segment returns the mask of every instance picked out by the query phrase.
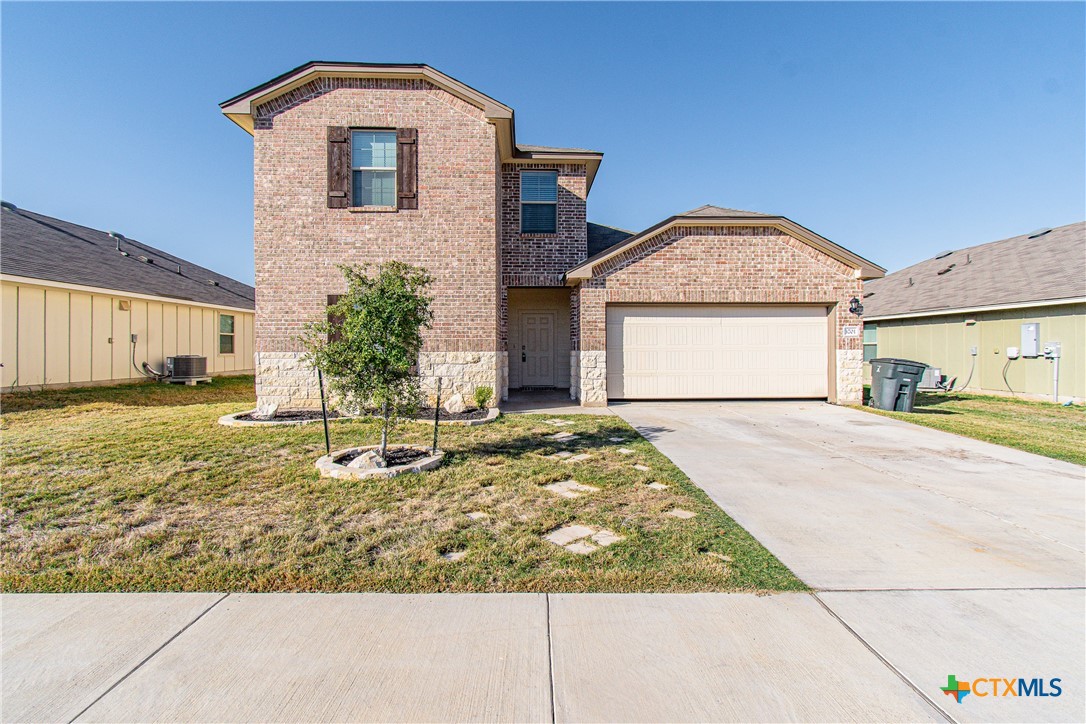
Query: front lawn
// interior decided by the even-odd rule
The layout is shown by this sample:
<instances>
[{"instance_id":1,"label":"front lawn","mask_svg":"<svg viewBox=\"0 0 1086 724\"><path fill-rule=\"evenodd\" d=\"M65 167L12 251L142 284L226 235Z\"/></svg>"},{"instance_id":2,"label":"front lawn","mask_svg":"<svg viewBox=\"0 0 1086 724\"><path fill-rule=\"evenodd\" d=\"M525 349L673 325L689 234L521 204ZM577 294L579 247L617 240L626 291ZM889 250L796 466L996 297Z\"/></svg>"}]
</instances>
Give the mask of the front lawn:
<instances>
[{"instance_id":1,"label":"front lawn","mask_svg":"<svg viewBox=\"0 0 1086 724\"><path fill-rule=\"evenodd\" d=\"M312 463L324 450L322 427L228 428L215 424L219 415L253 408L253 378L221 379L197 388L144 383L120 387L4 395L0 586L5 591L460 591L659 591L802 590L805 586L651 445L616 417L569 416L570 426L552 427L545 416L509 416L479 428L441 427L441 445L449 455L439 470L390 480L351 481L320 478ZM606 528L625 539L582 557L541 539L543 535L568 522ZM342 420L331 423L333 448L377 442L378 426L372 421ZM568 500L540 486L572 478L599 491ZM412 422L395 433L394 441L428 444L433 428ZM545 456L564 449L591 454L588 461L565 463ZM567 445L545 439L560 430L581 436ZM677 507L697 514L686 520L667 514ZM670 486L662 491L647 487L650 481ZM442 555L465 552L456 562Z\"/></svg>"},{"instance_id":2,"label":"front lawn","mask_svg":"<svg viewBox=\"0 0 1086 724\"><path fill-rule=\"evenodd\" d=\"M1081 406L1064 407L1050 403L1013 398L957 393L944 394L918 392L913 413L887 412L864 406L864 410L949 432L1030 452L1086 466L1086 409Z\"/></svg>"}]
</instances>

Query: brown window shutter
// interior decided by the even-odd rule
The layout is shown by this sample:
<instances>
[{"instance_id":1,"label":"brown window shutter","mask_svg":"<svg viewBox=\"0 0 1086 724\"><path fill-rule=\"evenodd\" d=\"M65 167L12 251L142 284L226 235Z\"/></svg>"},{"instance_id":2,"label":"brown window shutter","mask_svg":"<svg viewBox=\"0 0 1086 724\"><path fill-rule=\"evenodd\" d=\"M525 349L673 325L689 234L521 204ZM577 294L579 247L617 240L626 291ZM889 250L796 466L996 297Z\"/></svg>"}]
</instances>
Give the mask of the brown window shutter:
<instances>
[{"instance_id":1,"label":"brown window shutter","mask_svg":"<svg viewBox=\"0 0 1086 724\"><path fill-rule=\"evenodd\" d=\"M349 208L351 200L351 154L350 131L347 127L327 127L328 184L327 203L327 208Z\"/></svg>"},{"instance_id":2,"label":"brown window shutter","mask_svg":"<svg viewBox=\"0 0 1086 724\"><path fill-rule=\"evenodd\" d=\"M418 209L417 189L418 188L417 173L418 134L416 128L398 128L397 133L397 151L398 209Z\"/></svg>"},{"instance_id":3,"label":"brown window shutter","mask_svg":"<svg viewBox=\"0 0 1086 724\"><path fill-rule=\"evenodd\" d=\"M331 342L339 341L341 338L339 328L343 320L332 313L330 308L338 302L342 295L327 295L327 302L329 309L327 316L327 321L332 328L328 336L328 341Z\"/></svg>"}]
</instances>

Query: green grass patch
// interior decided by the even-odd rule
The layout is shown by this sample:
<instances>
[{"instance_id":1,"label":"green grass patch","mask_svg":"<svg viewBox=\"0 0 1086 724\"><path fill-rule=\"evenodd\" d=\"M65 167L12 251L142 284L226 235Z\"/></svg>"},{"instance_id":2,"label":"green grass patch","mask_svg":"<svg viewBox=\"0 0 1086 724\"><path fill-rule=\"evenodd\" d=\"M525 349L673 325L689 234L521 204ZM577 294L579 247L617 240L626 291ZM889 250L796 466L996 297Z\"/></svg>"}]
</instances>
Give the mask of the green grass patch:
<instances>
[{"instance_id":1,"label":"green grass patch","mask_svg":"<svg viewBox=\"0 0 1086 724\"><path fill-rule=\"evenodd\" d=\"M1065 407L1045 402L993 396L952 393L945 394L919 392L912 413L882 411L870 407L856 408L921 425L1086 466L1086 409L1081 406Z\"/></svg>"},{"instance_id":2,"label":"green grass patch","mask_svg":"<svg viewBox=\"0 0 1086 724\"><path fill-rule=\"evenodd\" d=\"M198 388L147 384L4 395L0 586L5 591L387 591L397 592L752 591L804 590L804 585L634 430L617 417L569 416L571 425L556 429L539 416L508 416L484 427L441 427L441 446L449 455L438 470L386 480L351 481L319 478L313 463L325 450L320 423L297 427L233 428L215 424L219 416L255 406L251 378L221 378ZM555 527L572 522L608 528L626 539L585 557L570 553L540 538ZM376 443L378 424L364 419L331 422L333 448ZM574 499L559 498L540 486L572 477L601 491ZM394 441L428 444L433 428L410 422L397 430ZM545 456L562 449L592 454L586 463L562 463ZM560 429L581 436L566 446L544 438ZM687 522L664 514L675 506L698 513ZM440 557L451 550L468 553L455 563ZM482 510L490 517L471 521L465 513ZM654 480L671 486L661 492L646 487ZM649 465L651 472L636 471L633 464Z\"/></svg>"}]
</instances>

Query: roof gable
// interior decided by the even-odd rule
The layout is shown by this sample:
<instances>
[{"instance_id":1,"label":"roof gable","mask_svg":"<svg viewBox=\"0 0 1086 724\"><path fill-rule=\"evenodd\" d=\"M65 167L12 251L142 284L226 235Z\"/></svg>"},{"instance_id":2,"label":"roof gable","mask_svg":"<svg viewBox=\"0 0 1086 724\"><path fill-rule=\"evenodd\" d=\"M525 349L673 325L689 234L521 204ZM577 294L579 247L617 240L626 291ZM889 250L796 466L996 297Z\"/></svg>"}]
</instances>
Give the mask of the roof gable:
<instances>
[{"instance_id":1,"label":"roof gable","mask_svg":"<svg viewBox=\"0 0 1086 724\"><path fill-rule=\"evenodd\" d=\"M1044 235L1033 238L1028 234L961 249L923 261L865 285L865 314L866 318L927 313L942 310L965 309L1086 297L1086 221L1053 229Z\"/></svg>"},{"instance_id":2,"label":"roof gable","mask_svg":"<svg viewBox=\"0 0 1086 724\"><path fill-rule=\"evenodd\" d=\"M785 217L708 205L704 205L693 210L672 216L657 224L620 242L605 248L565 273L567 283L575 283L593 276L597 265L650 240L676 226L772 226L837 260L854 268L859 278L864 279L880 278L886 270Z\"/></svg>"},{"instance_id":3,"label":"roof gable","mask_svg":"<svg viewBox=\"0 0 1086 724\"><path fill-rule=\"evenodd\" d=\"M108 233L24 210L4 208L0 218L3 240L2 273L6 275L99 288L233 308L255 309L253 287L137 241L122 237L118 239Z\"/></svg>"}]
</instances>

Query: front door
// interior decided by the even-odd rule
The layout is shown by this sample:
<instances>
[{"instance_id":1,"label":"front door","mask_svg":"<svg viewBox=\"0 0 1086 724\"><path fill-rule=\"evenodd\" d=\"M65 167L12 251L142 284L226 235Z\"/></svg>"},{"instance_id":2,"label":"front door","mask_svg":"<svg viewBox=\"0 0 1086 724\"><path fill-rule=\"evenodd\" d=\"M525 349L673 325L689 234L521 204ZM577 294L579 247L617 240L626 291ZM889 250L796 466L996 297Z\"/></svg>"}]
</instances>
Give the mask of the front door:
<instances>
[{"instance_id":1,"label":"front door","mask_svg":"<svg viewBox=\"0 0 1086 724\"><path fill-rule=\"evenodd\" d=\"M551 387L555 386L554 365L554 340L556 316L554 312L532 312L526 311L521 313L521 385L525 387Z\"/></svg>"}]
</instances>

